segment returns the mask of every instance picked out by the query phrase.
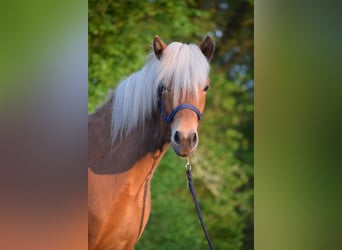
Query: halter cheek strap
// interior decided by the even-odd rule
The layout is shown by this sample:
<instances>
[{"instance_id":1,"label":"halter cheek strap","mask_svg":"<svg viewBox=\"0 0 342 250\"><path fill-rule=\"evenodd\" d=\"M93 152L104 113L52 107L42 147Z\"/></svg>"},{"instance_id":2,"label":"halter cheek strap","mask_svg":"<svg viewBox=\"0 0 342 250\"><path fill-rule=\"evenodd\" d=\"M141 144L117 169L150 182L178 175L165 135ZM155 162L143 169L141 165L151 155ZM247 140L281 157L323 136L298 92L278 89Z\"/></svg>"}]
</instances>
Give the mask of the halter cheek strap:
<instances>
[{"instance_id":1,"label":"halter cheek strap","mask_svg":"<svg viewBox=\"0 0 342 250\"><path fill-rule=\"evenodd\" d=\"M163 105L163 101L161 97L160 96L158 103L159 108L162 116L165 122L169 124L173 121L173 119L177 112L178 112L183 109L189 109L195 112L198 118L198 120L201 120L202 116L201 112L194 106L190 104L181 104L174 108L171 113L167 116L164 110Z\"/></svg>"}]
</instances>

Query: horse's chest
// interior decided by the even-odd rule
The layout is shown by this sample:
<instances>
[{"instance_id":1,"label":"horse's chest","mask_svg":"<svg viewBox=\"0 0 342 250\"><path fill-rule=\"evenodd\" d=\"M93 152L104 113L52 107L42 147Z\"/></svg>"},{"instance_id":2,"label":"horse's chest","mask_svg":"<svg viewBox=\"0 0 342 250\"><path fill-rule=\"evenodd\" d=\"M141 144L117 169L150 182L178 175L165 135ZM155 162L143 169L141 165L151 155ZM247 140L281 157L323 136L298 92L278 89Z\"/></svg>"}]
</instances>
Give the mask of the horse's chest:
<instances>
[{"instance_id":1,"label":"horse's chest","mask_svg":"<svg viewBox=\"0 0 342 250\"><path fill-rule=\"evenodd\" d=\"M136 195L130 195L126 192L122 192L112 204L109 210L105 213L106 215L101 217L102 230L100 230L98 249L132 249L142 234L147 223L150 212L150 186L147 182Z\"/></svg>"}]
</instances>

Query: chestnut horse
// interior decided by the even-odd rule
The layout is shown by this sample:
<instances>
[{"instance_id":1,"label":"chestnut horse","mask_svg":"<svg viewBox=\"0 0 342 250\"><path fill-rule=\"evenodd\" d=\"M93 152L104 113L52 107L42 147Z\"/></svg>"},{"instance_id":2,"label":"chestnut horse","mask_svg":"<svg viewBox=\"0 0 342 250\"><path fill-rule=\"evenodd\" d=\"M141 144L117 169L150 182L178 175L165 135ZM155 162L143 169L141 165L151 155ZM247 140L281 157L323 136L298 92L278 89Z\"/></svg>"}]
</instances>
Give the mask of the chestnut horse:
<instances>
[{"instance_id":1,"label":"chestnut horse","mask_svg":"<svg viewBox=\"0 0 342 250\"><path fill-rule=\"evenodd\" d=\"M215 44L211 37L207 36L199 46L192 44L185 44L176 42L166 45L157 35L153 41L153 50L146 65L140 70L121 82L115 92L109 95L108 101L93 114L89 115L88 128L88 228L88 239L89 249L103 250L108 249L132 249L142 234L149 218L150 210L150 184L154 172L170 143L176 154L182 157L190 156L197 147L199 122L205 107L205 100L206 92L209 87L209 62L213 55Z\"/></svg>"}]
</instances>

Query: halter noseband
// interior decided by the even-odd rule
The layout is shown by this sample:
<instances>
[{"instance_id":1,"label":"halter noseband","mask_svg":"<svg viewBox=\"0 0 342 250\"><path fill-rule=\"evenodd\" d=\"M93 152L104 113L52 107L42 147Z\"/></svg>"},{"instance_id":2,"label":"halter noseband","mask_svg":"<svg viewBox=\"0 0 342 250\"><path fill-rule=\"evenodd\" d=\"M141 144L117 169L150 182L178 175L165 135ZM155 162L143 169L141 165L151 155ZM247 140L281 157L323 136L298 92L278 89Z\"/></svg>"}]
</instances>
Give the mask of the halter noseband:
<instances>
[{"instance_id":1,"label":"halter noseband","mask_svg":"<svg viewBox=\"0 0 342 250\"><path fill-rule=\"evenodd\" d=\"M189 109L196 113L198 120L201 120L202 116L201 112L197 109L194 105L185 103L177 106L172 111L169 115L166 114L164 109L163 104L162 93L165 88L162 84L159 89L158 102L158 106L161 113L162 117L166 123L170 124L173 120L176 113L183 109Z\"/></svg>"}]
</instances>

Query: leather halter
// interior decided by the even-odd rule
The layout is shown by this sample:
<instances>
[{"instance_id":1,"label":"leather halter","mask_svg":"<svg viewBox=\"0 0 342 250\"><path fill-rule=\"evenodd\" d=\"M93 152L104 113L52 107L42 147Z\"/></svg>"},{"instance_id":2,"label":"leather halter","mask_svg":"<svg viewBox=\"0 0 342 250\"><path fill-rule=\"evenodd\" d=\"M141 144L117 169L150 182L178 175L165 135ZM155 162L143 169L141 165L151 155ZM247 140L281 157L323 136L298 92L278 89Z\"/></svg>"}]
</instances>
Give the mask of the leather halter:
<instances>
[{"instance_id":1,"label":"leather halter","mask_svg":"<svg viewBox=\"0 0 342 250\"><path fill-rule=\"evenodd\" d=\"M173 120L176 113L183 109L189 109L196 113L198 120L201 120L202 119L202 115L201 113L194 105L185 103L179 105L174 108L169 115L167 115L164 109L162 95L163 90L164 92L165 86L161 85L159 88L158 99L158 106L161 113L162 117L166 123L170 124Z\"/></svg>"}]
</instances>

